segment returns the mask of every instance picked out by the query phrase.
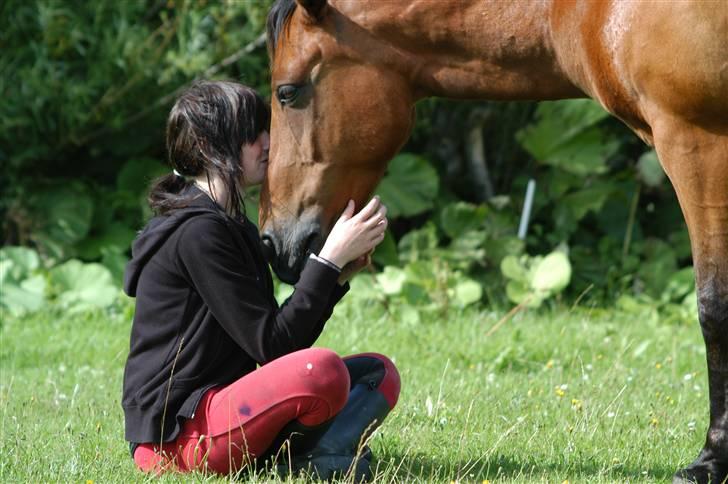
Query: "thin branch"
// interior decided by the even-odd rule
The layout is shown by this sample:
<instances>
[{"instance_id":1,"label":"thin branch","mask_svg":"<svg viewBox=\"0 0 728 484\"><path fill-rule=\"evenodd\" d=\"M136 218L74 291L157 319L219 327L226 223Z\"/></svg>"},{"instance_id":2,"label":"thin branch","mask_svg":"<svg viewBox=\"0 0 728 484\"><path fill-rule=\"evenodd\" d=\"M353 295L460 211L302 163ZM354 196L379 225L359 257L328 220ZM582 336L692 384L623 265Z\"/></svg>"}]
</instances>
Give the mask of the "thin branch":
<instances>
[{"instance_id":1,"label":"thin branch","mask_svg":"<svg viewBox=\"0 0 728 484\"><path fill-rule=\"evenodd\" d=\"M533 298L529 295L520 303L513 308L492 327L490 329L485 336L488 337L497 331L501 326L526 307L531 300Z\"/></svg>"}]
</instances>

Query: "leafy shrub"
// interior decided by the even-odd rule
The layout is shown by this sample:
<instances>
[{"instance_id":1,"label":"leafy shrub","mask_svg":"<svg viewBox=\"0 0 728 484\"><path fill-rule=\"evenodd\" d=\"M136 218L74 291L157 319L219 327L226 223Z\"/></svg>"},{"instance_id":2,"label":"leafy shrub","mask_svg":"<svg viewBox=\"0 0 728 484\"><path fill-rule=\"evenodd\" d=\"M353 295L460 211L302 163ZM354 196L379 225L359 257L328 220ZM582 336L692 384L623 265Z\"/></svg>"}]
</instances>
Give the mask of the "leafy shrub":
<instances>
[{"instance_id":1,"label":"leafy shrub","mask_svg":"<svg viewBox=\"0 0 728 484\"><path fill-rule=\"evenodd\" d=\"M539 103L459 102L429 99L418 103L416 127L402 154L394 159L377 191L388 205L392 227L374 255L379 274L365 274L354 280L356 297L378 302L411 323L439 307L479 304L499 305L541 301L556 295L591 304L650 307L672 322L695 317L689 243L679 207L656 155L591 100ZM0 78L0 159L4 170L0 181L3 245L33 246L36 251L8 246L1 251L0 276L3 287L0 305L16 314L33 310L50 301L80 307L90 303L84 281L93 277L102 281L97 300L111 300L110 282L119 284L133 236L150 215L144 196L150 180L168 170L164 161L164 118L179 89L197 77L221 77L240 80L269 96L268 59L260 39L269 2L86 2L72 6L61 0L7 1L0 8L1 71L17 74ZM568 247L569 279L548 289L533 278L556 247ZM528 236L523 241L515 237L528 179L535 179L537 188ZM246 211L255 220L258 207L252 192ZM474 154L476 137L481 136L482 152ZM280 285L280 298L291 290Z\"/></svg>"},{"instance_id":2,"label":"leafy shrub","mask_svg":"<svg viewBox=\"0 0 728 484\"><path fill-rule=\"evenodd\" d=\"M120 288L109 269L99 263L86 263L73 259L67 261L48 270L41 265L41 259L36 251L23 247L5 247L0 250L0 306L16 316L41 309L47 303L55 303L73 312L93 308L103 308L111 306L121 297Z\"/></svg>"}]
</instances>

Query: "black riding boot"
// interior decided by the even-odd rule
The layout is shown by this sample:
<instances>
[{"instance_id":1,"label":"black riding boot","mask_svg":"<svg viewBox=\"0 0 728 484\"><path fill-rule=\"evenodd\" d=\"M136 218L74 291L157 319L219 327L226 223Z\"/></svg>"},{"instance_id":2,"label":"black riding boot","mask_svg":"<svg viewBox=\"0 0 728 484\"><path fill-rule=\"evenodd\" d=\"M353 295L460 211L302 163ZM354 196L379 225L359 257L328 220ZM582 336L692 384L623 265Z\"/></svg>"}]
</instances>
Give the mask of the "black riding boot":
<instances>
[{"instance_id":1,"label":"black riding boot","mask_svg":"<svg viewBox=\"0 0 728 484\"><path fill-rule=\"evenodd\" d=\"M352 473L356 482L366 482L372 477L369 467L371 455L365 445L368 438L382 422L391 409L386 399L372 384L357 384L351 391L346 406L333 420L329 428L312 449L295 457L293 461L293 470L307 472L320 479L326 480Z\"/></svg>"}]
</instances>

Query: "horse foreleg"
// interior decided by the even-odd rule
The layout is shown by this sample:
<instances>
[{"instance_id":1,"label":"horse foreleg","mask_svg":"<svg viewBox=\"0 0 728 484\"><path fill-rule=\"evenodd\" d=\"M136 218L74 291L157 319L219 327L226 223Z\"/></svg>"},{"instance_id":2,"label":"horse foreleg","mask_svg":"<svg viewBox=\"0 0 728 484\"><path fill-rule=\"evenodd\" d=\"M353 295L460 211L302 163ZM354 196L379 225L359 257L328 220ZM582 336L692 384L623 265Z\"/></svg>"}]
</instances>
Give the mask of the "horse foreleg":
<instances>
[{"instance_id":1,"label":"horse foreleg","mask_svg":"<svg viewBox=\"0 0 728 484\"><path fill-rule=\"evenodd\" d=\"M704 447L695 461L675 474L673 482L723 483L728 477L728 129L704 129L665 116L654 124L655 144L660 159L675 188L690 234L696 280L700 324L706 348L710 405L710 420Z\"/></svg>"}]
</instances>

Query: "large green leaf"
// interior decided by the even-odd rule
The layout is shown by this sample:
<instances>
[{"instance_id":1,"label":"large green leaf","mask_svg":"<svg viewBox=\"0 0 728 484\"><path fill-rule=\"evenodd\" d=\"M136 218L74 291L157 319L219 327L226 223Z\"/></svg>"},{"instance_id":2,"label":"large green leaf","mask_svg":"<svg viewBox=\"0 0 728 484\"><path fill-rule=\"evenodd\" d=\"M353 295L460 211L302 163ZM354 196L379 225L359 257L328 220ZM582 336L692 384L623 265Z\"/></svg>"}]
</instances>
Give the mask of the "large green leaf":
<instances>
[{"instance_id":1,"label":"large green leaf","mask_svg":"<svg viewBox=\"0 0 728 484\"><path fill-rule=\"evenodd\" d=\"M15 282L5 281L0 292L0 306L4 307L16 316L22 315L26 312L39 310L45 301L44 295L46 284L45 278L41 275L36 275L23 280L19 285Z\"/></svg>"},{"instance_id":2,"label":"large green leaf","mask_svg":"<svg viewBox=\"0 0 728 484\"><path fill-rule=\"evenodd\" d=\"M519 304L526 300L530 293L529 288L523 283L519 281L515 280L509 280L506 286L506 294L509 300L514 303Z\"/></svg>"},{"instance_id":3,"label":"large green leaf","mask_svg":"<svg viewBox=\"0 0 728 484\"><path fill-rule=\"evenodd\" d=\"M81 308L85 306L100 307L106 307L113 303L119 295L118 288L114 285L110 271L102 265L95 263L85 264L78 260L72 259L52 269L49 273L51 282L60 302L72 307Z\"/></svg>"},{"instance_id":4,"label":"large green leaf","mask_svg":"<svg viewBox=\"0 0 728 484\"><path fill-rule=\"evenodd\" d=\"M110 224L104 232L98 236L88 237L82 240L76 247L78 256L87 260L95 260L100 258L105 250L114 250L118 252L126 252L129 248L136 235L135 231L123 224L115 222Z\"/></svg>"},{"instance_id":5,"label":"large green leaf","mask_svg":"<svg viewBox=\"0 0 728 484\"><path fill-rule=\"evenodd\" d=\"M351 289L348 297L360 301L375 301L379 300L383 297L375 278L373 274L365 272L359 272L350 282Z\"/></svg>"},{"instance_id":6,"label":"large green leaf","mask_svg":"<svg viewBox=\"0 0 728 484\"><path fill-rule=\"evenodd\" d=\"M608 157L615 153L619 146L618 138L601 130L595 124L609 115L596 102L589 100L569 100L565 101L541 103L537 111L537 122L528 126L517 133L516 137L523 147L538 161L558 167L568 172L581 176L596 173L604 173L607 169L605 162Z\"/></svg>"},{"instance_id":7,"label":"large green leaf","mask_svg":"<svg viewBox=\"0 0 728 484\"><path fill-rule=\"evenodd\" d=\"M471 279L465 278L457 283L454 289L454 299L462 306L466 306L472 304L481 300L483 292L483 289L480 283Z\"/></svg>"},{"instance_id":8,"label":"large green leaf","mask_svg":"<svg viewBox=\"0 0 728 484\"><path fill-rule=\"evenodd\" d=\"M600 210L602 206L615 189L612 183L599 183L589 187L570 193L562 198L557 205L557 207L569 210L576 221L580 220L589 212L596 212Z\"/></svg>"},{"instance_id":9,"label":"large green leaf","mask_svg":"<svg viewBox=\"0 0 728 484\"><path fill-rule=\"evenodd\" d=\"M377 189L377 193L388 208L388 217L393 218L416 215L433 208L433 204L438 192L439 178L436 171L426 159L413 154L404 153L395 157L389 164L387 173Z\"/></svg>"},{"instance_id":10,"label":"large green leaf","mask_svg":"<svg viewBox=\"0 0 728 484\"><path fill-rule=\"evenodd\" d=\"M382 289L382 292L387 295L397 295L401 292L406 279L405 272L400 268L391 266L387 266L381 273L376 276L376 279Z\"/></svg>"},{"instance_id":11,"label":"large green leaf","mask_svg":"<svg viewBox=\"0 0 728 484\"><path fill-rule=\"evenodd\" d=\"M488 208L484 205L476 205L460 201L448 205L443 208L440 214L440 227L450 238L454 239L459 237L470 231L482 228L484 222L488 214Z\"/></svg>"},{"instance_id":12,"label":"large green leaf","mask_svg":"<svg viewBox=\"0 0 728 484\"><path fill-rule=\"evenodd\" d=\"M438 244L438 240L436 228L433 223L429 222L419 229L413 230L403 236L398 245L400 261L405 262L415 261L432 253Z\"/></svg>"},{"instance_id":13,"label":"large green leaf","mask_svg":"<svg viewBox=\"0 0 728 484\"><path fill-rule=\"evenodd\" d=\"M502 273L506 278L524 283L528 282L528 271L523 262L523 259L513 255L507 255L501 262L500 267Z\"/></svg>"},{"instance_id":14,"label":"large green leaf","mask_svg":"<svg viewBox=\"0 0 728 484\"><path fill-rule=\"evenodd\" d=\"M37 252L30 248L15 246L9 246L0 249L0 286L7 282L12 282L19 283L26 278L40 266L40 260Z\"/></svg>"},{"instance_id":15,"label":"large green leaf","mask_svg":"<svg viewBox=\"0 0 728 484\"><path fill-rule=\"evenodd\" d=\"M536 122L519 131L516 135L517 139L526 150L538 159L544 159L558 150L562 146L568 143L580 134L603 119L607 118L609 114L595 102L589 99L577 99L560 101L539 103L536 113Z\"/></svg>"},{"instance_id":16,"label":"large green leaf","mask_svg":"<svg viewBox=\"0 0 728 484\"><path fill-rule=\"evenodd\" d=\"M549 254L545 257L535 266L530 284L533 289L540 292L551 294L557 293L567 287L571 279L572 268L568 258L564 252L556 251Z\"/></svg>"},{"instance_id":17,"label":"large green leaf","mask_svg":"<svg viewBox=\"0 0 728 484\"><path fill-rule=\"evenodd\" d=\"M525 303L530 307L538 307L547 298L563 290L571 280L572 269L568 258L564 252L555 251L545 256L506 256L501 263L501 272L509 280L505 290L510 301L518 304Z\"/></svg>"}]
</instances>

